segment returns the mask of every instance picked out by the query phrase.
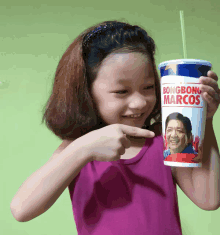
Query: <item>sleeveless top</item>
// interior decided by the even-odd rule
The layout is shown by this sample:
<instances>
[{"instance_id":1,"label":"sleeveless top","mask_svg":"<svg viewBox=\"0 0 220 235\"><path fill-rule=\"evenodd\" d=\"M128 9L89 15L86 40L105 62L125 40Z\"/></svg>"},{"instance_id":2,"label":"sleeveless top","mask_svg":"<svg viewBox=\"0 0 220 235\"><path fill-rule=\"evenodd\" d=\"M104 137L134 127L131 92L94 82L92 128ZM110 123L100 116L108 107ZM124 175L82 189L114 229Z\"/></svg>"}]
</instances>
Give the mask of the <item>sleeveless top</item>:
<instances>
[{"instance_id":1,"label":"sleeveless top","mask_svg":"<svg viewBox=\"0 0 220 235\"><path fill-rule=\"evenodd\" d=\"M163 137L161 135L147 139L143 147L139 153L131 159L121 159L117 161L106 162L92 161L86 164L81 170L68 187L72 204L73 214L75 221L77 230L79 235L162 235L182 235L178 205L177 196L176 185L173 180L170 166L165 166L163 162Z\"/></svg>"}]
</instances>

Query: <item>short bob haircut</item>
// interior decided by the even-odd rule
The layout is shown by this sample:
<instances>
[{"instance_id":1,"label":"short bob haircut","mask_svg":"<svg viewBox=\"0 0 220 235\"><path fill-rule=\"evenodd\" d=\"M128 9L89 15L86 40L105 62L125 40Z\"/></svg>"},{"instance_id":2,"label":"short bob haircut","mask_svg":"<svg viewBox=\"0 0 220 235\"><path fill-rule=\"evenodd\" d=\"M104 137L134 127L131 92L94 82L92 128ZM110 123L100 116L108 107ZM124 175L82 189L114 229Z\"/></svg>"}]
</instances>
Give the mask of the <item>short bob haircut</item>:
<instances>
[{"instance_id":1,"label":"short bob haircut","mask_svg":"<svg viewBox=\"0 0 220 235\"><path fill-rule=\"evenodd\" d=\"M107 126L108 124L103 121L92 98L90 90L103 60L109 55L117 50L125 50L129 53L134 52L138 52L144 54L152 62L155 78L155 88L157 100L155 107L151 114L145 121L144 129L152 130L153 124L161 123L161 106L160 81L157 73L154 56L155 52L155 45L154 41L145 30L136 25L133 26L128 23L115 20L113 21L104 21L89 28L80 34L70 45L65 52L60 60L56 70L52 92L46 104L43 109L44 114L42 120L42 124L45 120L48 128L57 136L63 140L73 140L94 130ZM96 36L90 38L88 42L84 45L84 40L88 34L98 27L108 24L114 27ZM119 25L123 24L123 26L117 27L117 23Z\"/></svg>"},{"instance_id":2,"label":"short bob haircut","mask_svg":"<svg viewBox=\"0 0 220 235\"><path fill-rule=\"evenodd\" d=\"M170 120L178 120L182 122L184 126L184 128L186 132L188 140L189 140L192 134L191 131L192 131L192 127L190 119L188 117L184 116L181 113L175 112L167 116L165 124L165 131L167 128L167 126Z\"/></svg>"}]
</instances>

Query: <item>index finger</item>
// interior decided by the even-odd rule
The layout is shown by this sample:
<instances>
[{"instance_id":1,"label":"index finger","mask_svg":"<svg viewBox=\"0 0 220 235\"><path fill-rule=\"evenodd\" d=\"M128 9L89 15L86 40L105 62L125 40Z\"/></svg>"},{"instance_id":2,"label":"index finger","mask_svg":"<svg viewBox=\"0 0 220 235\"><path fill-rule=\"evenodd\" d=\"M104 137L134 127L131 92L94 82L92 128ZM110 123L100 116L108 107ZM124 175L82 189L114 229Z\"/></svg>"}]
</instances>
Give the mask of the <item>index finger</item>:
<instances>
[{"instance_id":1,"label":"index finger","mask_svg":"<svg viewBox=\"0 0 220 235\"><path fill-rule=\"evenodd\" d=\"M151 138L155 136L155 133L151 131L137 127L130 126L126 125L120 124L120 127L124 134L126 134L130 136L141 137Z\"/></svg>"},{"instance_id":2,"label":"index finger","mask_svg":"<svg viewBox=\"0 0 220 235\"><path fill-rule=\"evenodd\" d=\"M217 74L210 70L209 70L207 74L207 76L212 78L216 81L218 81L218 77Z\"/></svg>"}]
</instances>

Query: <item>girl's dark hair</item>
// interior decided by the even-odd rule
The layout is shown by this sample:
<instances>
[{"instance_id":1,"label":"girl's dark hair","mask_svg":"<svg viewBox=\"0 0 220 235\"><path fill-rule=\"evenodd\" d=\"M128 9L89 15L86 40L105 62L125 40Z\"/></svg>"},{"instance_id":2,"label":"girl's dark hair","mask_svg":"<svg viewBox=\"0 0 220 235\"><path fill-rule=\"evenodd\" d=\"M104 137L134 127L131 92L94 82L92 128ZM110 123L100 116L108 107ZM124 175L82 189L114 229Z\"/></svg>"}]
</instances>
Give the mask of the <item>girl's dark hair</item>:
<instances>
[{"instance_id":1,"label":"girl's dark hair","mask_svg":"<svg viewBox=\"0 0 220 235\"><path fill-rule=\"evenodd\" d=\"M190 119L188 117L184 116L181 113L175 112L173 113L172 113L168 116L167 116L165 124L165 131L167 128L167 126L170 120L178 120L182 122L184 126L187 136L188 140L190 138L192 133L191 134L192 128L192 127Z\"/></svg>"},{"instance_id":2,"label":"girl's dark hair","mask_svg":"<svg viewBox=\"0 0 220 235\"><path fill-rule=\"evenodd\" d=\"M102 62L108 55L118 50L124 49L128 52L138 52L146 55L151 62L154 70L157 102L152 113L147 119L145 123L145 129L151 129L151 123L161 122L161 106L160 83L156 68L154 56L155 52L155 43L145 30L136 25L133 26L127 23L115 20L113 21L105 21L89 28L83 32L72 42L63 55L56 70L52 92L46 104L43 109L44 114L42 120L42 124L45 120L48 128L57 136L62 139L73 140L91 131L107 126L108 124L103 121L93 100L91 94L91 86L95 79ZM107 24L111 26L90 38L84 46L86 36L99 26L102 27Z\"/></svg>"}]
</instances>

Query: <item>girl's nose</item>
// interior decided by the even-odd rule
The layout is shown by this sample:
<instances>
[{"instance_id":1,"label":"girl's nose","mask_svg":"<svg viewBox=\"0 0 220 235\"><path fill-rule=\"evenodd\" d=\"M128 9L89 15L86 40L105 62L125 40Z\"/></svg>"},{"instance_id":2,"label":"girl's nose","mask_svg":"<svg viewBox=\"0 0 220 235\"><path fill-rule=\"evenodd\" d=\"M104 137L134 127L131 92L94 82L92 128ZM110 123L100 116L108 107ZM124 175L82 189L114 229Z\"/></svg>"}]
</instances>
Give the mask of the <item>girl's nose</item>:
<instances>
[{"instance_id":1,"label":"girl's nose","mask_svg":"<svg viewBox=\"0 0 220 235\"><path fill-rule=\"evenodd\" d=\"M140 109L140 110L144 108L146 105L146 101L143 97L139 96L135 96L137 97L133 97L132 96L131 101L129 105L130 108L136 109Z\"/></svg>"}]
</instances>

